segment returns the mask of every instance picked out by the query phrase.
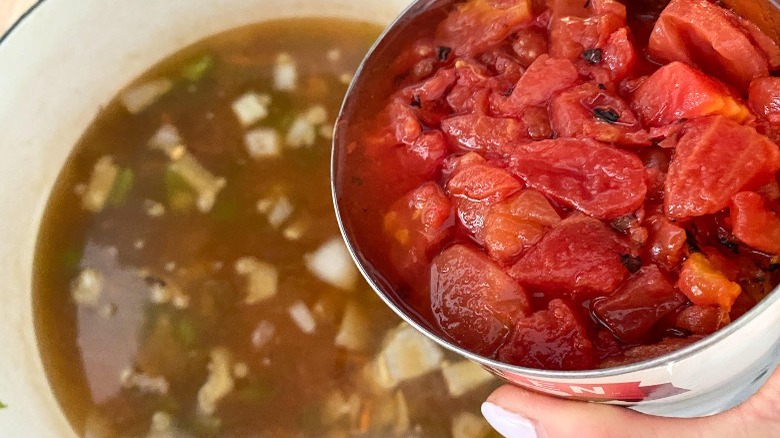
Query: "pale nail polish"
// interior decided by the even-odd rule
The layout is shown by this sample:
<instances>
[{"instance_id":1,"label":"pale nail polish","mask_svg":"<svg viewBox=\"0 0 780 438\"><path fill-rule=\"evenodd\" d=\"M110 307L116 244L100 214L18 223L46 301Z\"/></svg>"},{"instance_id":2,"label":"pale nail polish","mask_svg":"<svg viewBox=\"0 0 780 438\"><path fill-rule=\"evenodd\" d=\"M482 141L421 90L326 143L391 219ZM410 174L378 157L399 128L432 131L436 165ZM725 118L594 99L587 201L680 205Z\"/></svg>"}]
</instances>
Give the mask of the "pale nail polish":
<instances>
[{"instance_id":1,"label":"pale nail polish","mask_svg":"<svg viewBox=\"0 0 780 438\"><path fill-rule=\"evenodd\" d=\"M537 438L536 428L531 421L522 416L489 402L484 402L481 407L481 412L490 425L499 433L507 438Z\"/></svg>"}]
</instances>

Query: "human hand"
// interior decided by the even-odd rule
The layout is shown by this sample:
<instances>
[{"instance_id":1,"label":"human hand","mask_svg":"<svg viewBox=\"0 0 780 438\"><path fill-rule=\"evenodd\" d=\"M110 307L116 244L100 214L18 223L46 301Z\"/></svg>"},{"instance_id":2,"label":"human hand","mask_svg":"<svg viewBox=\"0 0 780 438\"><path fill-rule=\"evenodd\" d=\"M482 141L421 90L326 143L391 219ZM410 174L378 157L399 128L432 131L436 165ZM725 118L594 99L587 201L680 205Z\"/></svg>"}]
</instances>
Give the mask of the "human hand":
<instances>
[{"instance_id":1,"label":"human hand","mask_svg":"<svg viewBox=\"0 0 780 438\"><path fill-rule=\"evenodd\" d=\"M702 418L685 419L654 417L616 406L564 400L507 385L496 390L482 406L482 413L491 425L506 438L663 438L667 437L678 438L698 437L717 438L721 437L736 438L780 437L780 368L778 368L758 393L736 408L718 415Z\"/></svg>"}]
</instances>

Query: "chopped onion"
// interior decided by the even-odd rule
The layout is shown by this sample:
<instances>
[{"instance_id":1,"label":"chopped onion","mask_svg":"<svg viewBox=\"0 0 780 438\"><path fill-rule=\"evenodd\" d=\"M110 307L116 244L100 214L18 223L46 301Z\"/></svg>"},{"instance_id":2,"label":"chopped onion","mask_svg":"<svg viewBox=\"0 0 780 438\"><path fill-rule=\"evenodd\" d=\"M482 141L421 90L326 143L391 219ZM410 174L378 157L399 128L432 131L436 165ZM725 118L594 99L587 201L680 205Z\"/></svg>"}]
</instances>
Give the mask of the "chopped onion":
<instances>
[{"instance_id":1,"label":"chopped onion","mask_svg":"<svg viewBox=\"0 0 780 438\"><path fill-rule=\"evenodd\" d=\"M494 380L493 375L488 372L478 364L469 360L465 360L453 364L445 362L442 367L442 374L446 383L449 392L452 397L459 397Z\"/></svg>"},{"instance_id":2,"label":"chopped onion","mask_svg":"<svg viewBox=\"0 0 780 438\"><path fill-rule=\"evenodd\" d=\"M153 376L138 372L132 369L125 369L120 376L120 383L125 388L132 389L136 389L143 393L164 395L168 393L169 389L169 382L162 376Z\"/></svg>"},{"instance_id":3,"label":"chopped onion","mask_svg":"<svg viewBox=\"0 0 780 438\"><path fill-rule=\"evenodd\" d=\"M411 423L408 405L405 395L402 390L397 390L395 393L396 411L397 411L395 428L396 434L400 436L410 428Z\"/></svg>"},{"instance_id":4,"label":"chopped onion","mask_svg":"<svg viewBox=\"0 0 780 438\"><path fill-rule=\"evenodd\" d=\"M314 125L305 114L296 118L289 129L285 141L288 146L295 149L303 147L310 147L315 144L317 135L315 123Z\"/></svg>"},{"instance_id":5,"label":"chopped onion","mask_svg":"<svg viewBox=\"0 0 780 438\"><path fill-rule=\"evenodd\" d=\"M103 292L103 276L97 271L90 268L86 268L80 272L77 278L71 283L71 297L76 304L91 307L96 307Z\"/></svg>"},{"instance_id":6,"label":"chopped onion","mask_svg":"<svg viewBox=\"0 0 780 438\"><path fill-rule=\"evenodd\" d=\"M491 428L489 424L481 417L469 412L461 412L454 417L452 423L452 438L483 438L490 432Z\"/></svg>"},{"instance_id":7,"label":"chopped onion","mask_svg":"<svg viewBox=\"0 0 780 438\"><path fill-rule=\"evenodd\" d=\"M362 401L360 396L355 392L346 397L340 389L335 389L326 397L323 406L321 413L321 418L324 425L329 426L333 425L345 419L351 423L355 421L358 417Z\"/></svg>"},{"instance_id":8,"label":"chopped onion","mask_svg":"<svg viewBox=\"0 0 780 438\"><path fill-rule=\"evenodd\" d=\"M259 128L246 133L244 139L244 143L249 156L254 159L270 158L279 156L281 152L280 140L277 131L271 128Z\"/></svg>"},{"instance_id":9,"label":"chopped onion","mask_svg":"<svg viewBox=\"0 0 780 438\"><path fill-rule=\"evenodd\" d=\"M216 177L206 169L190 154L185 152L181 157L173 161L169 167L170 171L176 174L181 178L194 190L198 197L196 203L198 209L203 213L209 212L213 206L219 193L224 187L226 183L225 179Z\"/></svg>"},{"instance_id":10,"label":"chopped onion","mask_svg":"<svg viewBox=\"0 0 780 438\"><path fill-rule=\"evenodd\" d=\"M316 322L310 310L303 302L299 300L294 303L289 307L288 312L290 316L301 331L307 334L311 334L315 332L316 328Z\"/></svg>"},{"instance_id":11,"label":"chopped onion","mask_svg":"<svg viewBox=\"0 0 780 438\"><path fill-rule=\"evenodd\" d=\"M234 268L236 273L245 277L247 282L247 293L244 302L249 305L253 305L270 299L276 296L278 288L278 271L275 266L259 260L253 257L245 257L236 261Z\"/></svg>"},{"instance_id":12,"label":"chopped onion","mask_svg":"<svg viewBox=\"0 0 780 438\"><path fill-rule=\"evenodd\" d=\"M298 74L296 63L290 55L286 53L281 53L277 58L273 74L274 84L274 88L280 91L293 91L297 88Z\"/></svg>"},{"instance_id":13,"label":"chopped onion","mask_svg":"<svg viewBox=\"0 0 780 438\"><path fill-rule=\"evenodd\" d=\"M282 196L275 202L273 206L268 212L268 216L267 216L269 224L275 229L277 229L288 220L295 210L293 206L287 197Z\"/></svg>"},{"instance_id":14,"label":"chopped onion","mask_svg":"<svg viewBox=\"0 0 780 438\"><path fill-rule=\"evenodd\" d=\"M269 114L269 106L271 103L271 97L266 94L260 94L253 92L247 92L232 103L232 108L240 123L245 127L250 126L257 122L266 118Z\"/></svg>"},{"instance_id":15,"label":"chopped onion","mask_svg":"<svg viewBox=\"0 0 780 438\"><path fill-rule=\"evenodd\" d=\"M365 350L368 346L371 333L369 321L362 308L353 302L347 304L340 327L335 339L335 345L349 350L358 351Z\"/></svg>"},{"instance_id":16,"label":"chopped onion","mask_svg":"<svg viewBox=\"0 0 780 438\"><path fill-rule=\"evenodd\" d=\"M206 415L212 415L216 410L216 406L219 401L232 391L235 385L232 375L232 359L229 351L224 348L217 348L212 350L210 355L211 359L208 366L209 374L207 380L199 390L197 395L198 407L200 413Z\"/></svg>"},{"instance_id":17,"label":"chopped onion","mask_svg":"<svg viewBox=\"0 0 780 438\"><path fill-rule=\"evenodd\" d=\"M354 74L350 73L344 73L339 76L339 78L340 82L345 85L347 85L351 84L351 83L354 78Z\"/></svg>"},{"instance_id":18,"label":"chopped onion","mask_svg":"<svg viewBox=\"0 0 780 438\"><path fill-rule=\"evenodd\" d=\"M440 348L433 342L407 324L402 323L399 327L387 334L384 343L384 348L372 362L367 369L369 380L380 390L392 389L401 383L421 376L439 369L443 359L443 354Z\"/></svg>"},{"instance_id":19,"label":"chopped onion","mask_svg":"<svg viewBox=\"0 0 780 438\"><path fill-rule=\"evenodd\" d=\"M334 137L334 129L335 129L333 125L329 125L325 124L319 128L319 136L327 140L332 140Z\"/></svg>"},{"instance_id":20,"label":"chopped onion","mask_svg":"<svg viewBox=\"0 0 780 438\"><path fill-rule=\"evenodd\" d=\"M144 208L148 216L155 218L163 216L165 213L165 206L161 203L151 200L144 200Z\"/></svg>"},{"instance_id":21,"label":"chopped onion","mask_svg":"<svg viewBox=\"0 0 780 438\"><path fill-rule=\"evenodd\" d=\"M167 123L162 125L149 141L148 144L150 148L158 150L170 156L174 148L179 147L183 145L183 141L176 127L169 123Z\"/></svg>"},{"instance_id":22,"label":"chopped onion","mask_svg":"<svg viewBox=\"0 0 780 438\"><path fill-rule=\"evenodd\" d=\"M82 207L86 210L95 213L102 211L112 191L114 184L119 172L119 168L113 163L113 159L109 156L102 156L95 164L88 184L82 196Z\"/></svg>"},{"instance_id":23,"label":"chopped onion","mask_svg":"<svg viewBox=\"0 0 780 438\"><path fill-rule=\"evenodd\" d=\"M340 237L334 237L314 252L305 256L305 262L308 269L318 278L324 282L341 289L348 290L353 289L358 278L358 271L346 246Z\"/></svg>"},{"instance_id":24,"label":"chopped onion","mask_svg":"<svg viewBox=\"0 0 780 438\"><path fill-rule=\"evenodd\" d=\"M238 362L233 365L233 375L238 379L243 379L248 376L250 371L249 367L246 363L242 362Z\"/></svg>"},{"instance_id":25,"label":"chopped onion","mask_svg":"<svg viewBox=\"0 0 780 438\"><path fill-rule=\"evenodd\" d=\"M257 211L262 214L267 214L273 206L275 202L271 199L265 198L267 199L262 199L257 201L256 207Z\"/></svg>"},{"instance_id":26,"label":"chopped onion","mask_svg":"<svg viewBox=\"0 0 780 438\"><path fill-rule=\"evenodd\" d=\"M330 49L326 54L326 58L329 62L334 63L338 62L341 58L342 57L342 53L340 49L334 48L335 49Z\"/></svg>"},{"instance_id":27,"label":"chopped onion","mask_svg":"<svg viewBox=\"0 0 780 438\"><path fill-rule=\"evenodd\" d=\"M169 91L173 86L173 82L169 79L163 78L150 81L125 90L120 95L119 99L128 111L132 114L138 114L150 106Z\"/></svg>"},{"instance_id":28,"label":"chopped onion","mask_svg":"<svg viewBox=\"0 0 780 438\"><path fill-rule=\"evenodd\" d=\"M305 112L304 117L311 123L315 125L321 125L327 122L328 116L327 110L324 106L320 105L315 105L310 108Z\"/></svg>"},{"instance_id":29,"label":"chopped onion","mask_svg":"<svg viewBox=\"0 0 780 438\"><path fill-rule=\"evenodd\" d=\"M252 333L252 337L251 340L252 344L255 349L261 349L273 339L275 332L275 326L271 323L267 321L263 320L256 327Z\"/></svg>"},{"instance_id":30,"label":"chopped onion","mask_svg":"<svg viewBox=\"0 0 780 438\"><path fill-rule=\"evenodd\" d=\"M283 236L286 240L291 241L297 241L304 237L305 233L308 231L311 226L311 221L307 219L303 218L299 218L292 223L283 230Z\"/></svg>"}]
</instances>

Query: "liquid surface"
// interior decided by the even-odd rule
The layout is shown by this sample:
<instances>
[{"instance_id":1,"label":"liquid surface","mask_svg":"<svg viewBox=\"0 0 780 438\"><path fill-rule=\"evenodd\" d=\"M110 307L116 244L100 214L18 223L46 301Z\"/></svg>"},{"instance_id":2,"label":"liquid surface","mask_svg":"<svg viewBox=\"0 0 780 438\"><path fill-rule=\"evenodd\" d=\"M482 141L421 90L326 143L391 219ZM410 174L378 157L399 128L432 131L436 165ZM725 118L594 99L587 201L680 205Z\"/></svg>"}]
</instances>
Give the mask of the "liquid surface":
<instances>
[{"instance_id":1,"label":"liquid surface","mask_svg":"<svg viewBox=\"0 0 780 438\"><path fill-rule=\"evenodd\" d=\"M49 380L64 411L79 434L92 437L188 437L409 436L475 438L487 436L489 429L478 414L479 405L496 382L482 370L453 358L400 322L360 279L341 241L332 211L329 181L330 133L344 92L360 59L381 30L374 25L323 19L270 22L228 32L177 53L130 86L101 113L74 151L57 182L40 231L35 268L35 312L38 341Z\"/></svg>"}]
</instances>

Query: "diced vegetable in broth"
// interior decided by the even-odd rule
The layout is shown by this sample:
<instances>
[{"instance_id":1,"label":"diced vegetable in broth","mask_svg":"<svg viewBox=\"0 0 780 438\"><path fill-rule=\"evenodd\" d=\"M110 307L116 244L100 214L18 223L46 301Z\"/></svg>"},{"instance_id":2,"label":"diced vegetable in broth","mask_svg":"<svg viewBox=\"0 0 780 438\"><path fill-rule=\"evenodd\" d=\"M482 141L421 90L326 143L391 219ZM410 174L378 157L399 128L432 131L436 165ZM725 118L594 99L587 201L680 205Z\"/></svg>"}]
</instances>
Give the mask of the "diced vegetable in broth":
<instances>
[{"instance_id":1,"label":"diced vegetable in broth","mask_svg":"<svg viewBox=\"0 0 780 438\"><path fill-rule=\"evenodd\" d=\"M100 115L70 157L47 209L36 260L36 323L43 360L57 397L80 437L146 436L156 438L205 438L222 436L299 437L446 437L451 435L454 416L463 411L477 417L480 404L495 384L408 326L404 326L360 278L333 216L329 179L329 155L334 117L355 69L380 29L372 25L327 19L269 22L214 37L176 55L140 79L124 93Z\"/></svg>"},{"instance_id":2,"label":"diced vegetable in broth","mask_svg":"<svg viewBox=\"0 0 780 438\"><path fill-rule=\"evenodd\" d=\"M447 385L448 390L451 396L455 397L459 397L488 383L496 378L489 373L480 365L474 362L466 360L453 363L445 362L442 367L442 374Z\"/></svg>"},{"instance_id":3,"label":"diced vegetable in broth","mask_svg":"<svg viewBox=\"0 0 780 438\"><path fill-rule=\"evenodd\" d=\"M132 114L136 114L140 113L156 102L157 100L170 91L174 84L172 80L165 78L153 80L136 85L126 90L120 95L120 99L127 110Z\"/></svg>"}]
</instances>

